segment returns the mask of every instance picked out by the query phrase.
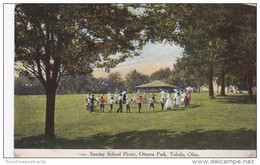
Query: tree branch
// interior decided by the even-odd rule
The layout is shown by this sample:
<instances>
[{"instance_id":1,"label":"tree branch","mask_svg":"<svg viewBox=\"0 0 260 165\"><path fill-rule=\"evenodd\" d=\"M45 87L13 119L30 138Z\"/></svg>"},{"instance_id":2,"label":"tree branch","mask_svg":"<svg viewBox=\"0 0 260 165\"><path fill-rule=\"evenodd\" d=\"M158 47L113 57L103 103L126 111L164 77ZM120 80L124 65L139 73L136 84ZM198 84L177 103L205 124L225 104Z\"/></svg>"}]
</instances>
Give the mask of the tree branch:
<instances>
[{"instance_id":1,"label":"tree branch","mask_svg":"<svg viewBox=\"0 0 260 165\"><path fill-rule=\"evenodd\" d=\"M34 70L36 69L31 68L33 67L25 64L23 64L23 67L29 72L34 75L38 78L40 76L36 73L38 72Z\"/></svg>"},{"instance_id":2,"label":"tree branch","mask_svg":"<svg viewBox=\"0 0 260 165\"><path fill-rule=\"evenodd\" d=\"M45 50L45 64L46 68L45 69L46 77L46 81L47 83L50 82L51 78L50 80L50 50L49 35L49 31L50 27L49 25L48 18L45 19L46 29L46 45L44 46Z\"/></svg>"},{"instance_id":3,"label":"tree branch","mask_svg":"<svg viewBox=\"0 0 260 165\"><path fill-rule=\"evenodd\" d=\"M42 83L46 90L47 85L46 81L43 76L42 71L42 67L40 63L40 59L39 58L41 55L39 51L39 48L37 51L37 56L35 61L36 61L38 71L39 77L39 79Z\"/></svg>"}]
</instances>

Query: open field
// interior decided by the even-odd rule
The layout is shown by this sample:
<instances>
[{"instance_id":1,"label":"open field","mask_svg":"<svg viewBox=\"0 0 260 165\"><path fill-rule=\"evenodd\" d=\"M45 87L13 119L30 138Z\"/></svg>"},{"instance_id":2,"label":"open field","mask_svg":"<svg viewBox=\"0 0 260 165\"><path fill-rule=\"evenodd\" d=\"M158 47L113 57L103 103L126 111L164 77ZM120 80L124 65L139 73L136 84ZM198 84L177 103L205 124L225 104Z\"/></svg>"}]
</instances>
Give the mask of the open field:
<instances>
[{"instance_id":1,"label":"open field","mask_svg":"<svg viewBox=\"0 0 260 165\"><path fill-rule=\"evenodd\" d=\"M155 112L148 112L148 108L149 104L143 104L142 113L138 113L137 104L131 103L131 113L125 113L125 105L122 113L116 113L118 105L114 103L114 112L108 113L109 105L105 105L105 113L98 113L99 107L96 107L95 112L91 114L85 108L85 95L81 94L71 95L56 95L56 101L55 124L55 138L44 138L45 114L45 95L19 96L15 96L15 128L14 132L15 144L15 148L57 148L82 149L86 148L141 149L256 149L256 101L248 101L247 95L235 94L224 97L217 96L216 99L209 99L207 93L198 94L193 92L190 106L186 108L182 105L178 108L173 110L163 111L160 110L160 104L155 104L156 107ZM161 95L157 93L156 100L159 101Z\"/></svg>"}]
</instances>

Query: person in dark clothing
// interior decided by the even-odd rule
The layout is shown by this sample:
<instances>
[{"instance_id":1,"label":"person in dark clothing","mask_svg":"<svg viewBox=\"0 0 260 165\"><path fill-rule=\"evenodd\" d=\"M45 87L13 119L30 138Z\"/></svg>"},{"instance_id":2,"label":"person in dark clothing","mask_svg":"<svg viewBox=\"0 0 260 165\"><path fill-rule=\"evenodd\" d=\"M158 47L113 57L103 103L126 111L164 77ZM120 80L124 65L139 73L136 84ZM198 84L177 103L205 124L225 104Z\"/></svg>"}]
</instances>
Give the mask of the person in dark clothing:
<instances>
[{"instance_id":1,"label":"person in dark clothing","mask_svg":"<svg viewBox=\"0 0 260 165\"><path fill-rule=\"evenodd\" d=\"M184 100L185 106L186 108L189 104L189 100L187 91L185 91L185 94L184 97L185 95Z\"/></svg>"},{"instance_id":2,"label":"person in dark clothing","mask_svg":"<svg viewBox=\"0 0 260 165\"><path fill-rule=\"evenodd\" d=\"M188 106L189 104L189 95L187 91L186 93L186 102Z\"/></svg>"},{"instance_id":3,"label":"person in dark clothing","mask_svg":"<svg viewBox=\"0 0 260 165\"><path fill-rule=\"evenodd\" d=\"M123 102L126 103L126 94L128 93L124 93L123 96Z\"/></svg>"},{"instance_id":4,"label":"person in dark clothing","mask_svg":"<svg viewBox=\"0 0 260 165\"><path fill-rule=\"evenodd\" d=\"M91 98L90 96L90 106L89 104L90 108L90 113L94 112L94 101L96 101L96 98L95 100L94 96L93 94Z\"/></svg>"},{"instance_id":5,"label":"person in dark clothing","mask_svg":"<svg viewBox=\"0 0 260 165\"><path fill-rule=\"evenodd\" d=\"M152 97L150 101L149 111L149 113L152 106L153 110L153 112L155 108L154 104L155 102L155 98L153 94Z\"/></svg>"},{"instance_id":6,"label":"person in dark clothing","mask_svg":"<svg viewBox=\"0 0 260 165\"><path fill-rule=\"evenodd\" d=\"M122 113L123 105L122 107L123 102L122 98L122 94L120 94L119 99L119 107L117 111L117 113L120 112Z\"/></svg>"},{"instance_id":7,"label":"person in dark clothing","mask_svg":"<svg viewBox=\"0 0 260 165\"><path fill-rule=\"evenodd\" d=\"M163 97L160 101L161 105L161 109L163 112L164 106L164 101L165 101Z\"/></svg>"}]
</instances>

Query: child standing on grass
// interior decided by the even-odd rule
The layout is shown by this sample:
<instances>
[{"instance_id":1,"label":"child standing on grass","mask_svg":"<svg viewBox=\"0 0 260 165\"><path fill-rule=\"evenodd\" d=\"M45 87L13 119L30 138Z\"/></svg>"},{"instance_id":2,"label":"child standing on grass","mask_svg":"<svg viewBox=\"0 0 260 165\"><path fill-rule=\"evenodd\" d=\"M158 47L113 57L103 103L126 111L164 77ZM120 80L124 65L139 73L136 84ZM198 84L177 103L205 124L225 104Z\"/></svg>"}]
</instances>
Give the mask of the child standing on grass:
<instances>
[{"instance_id":1,"label":"child standing on grass","mask_svg":"<svg viewBox=\"0 0 260 165\"><path fill-rule=\"evenodd\" d=\"M132 98L133 102L136 102L136 92L133 92L133 100Z\"/></svg>"},{"instance_id":2,"label":"child standing on grass","mask_svg":"<svg viewBox=\"0 0 260 165\"><path fill-rule=\"evenodd\" d=\"M88 99L85 99L85 102L86 110L88 110Z\"/></svg>"},{"instance_id":3,"label":"child standing on grass","mask_svg":"<svg viewBox=\"0 0 260 165\"><path fill-rule=\"evenodd\" d=\"M137 98L138 105L138 109L139 107L138 113L140 113L141 108L143 100L142 96L139 96L138 100Z\"/></svg>"},{"instance_id":4,"label":"child standing on grass","mask_svg":"<svg viewBox=\"0 0 260 165\"><path fill-rule=\"evenodd\" d=\"M189 106L189 100L187 91L185 89L184 96L184 102L186 108L188 104Z\"/></svg>"},{"instance_id":5,"label":"child standing on grass","mask_svg":"<svg viewBox=\"0 0 260 165\"><path fill-rule=\"evenodd\" d=\"M99 100L100 104L100 108L101 112L104 112L104 106L105 100L102 95L101 98Z\"/></svg>"},{"instance_id":6,"label":"child standing on grass","mask_svg":"<svg viewBox=\"0 0 260 165\"><path fill-rule=\"evenodd\" d=\"M96 99L97 101L97 107L99 104L99 97L98 95Z\"/></svg>"},{"instance_id":7,"label":"child standing on grass","mask_svg":"<svg viewBox=\"0 0 260 165\"><path fill-rule=\"evenodd\" d=\"M122 98L124 104L126 101L126 96L127 92L125 91L123 91L122 94L123 95Z\"/></svg>"},{"instance_id":8,"label":"child standing on grass","mask_svg":"<svg viewBox=\"0 0 260 165\"><path fill-rule=\"evenodd\" d=\"M179 107L180 103L180 92L178 91L177 90L174 96L174 107Z\"/></svg>"},{"instance_id":9,"label":"child standing on grass","mask_svg":"<svg viewBox=\"0 0 260 165\"><path fill-rule=\"evenodd\" d=\"M148 110L150 113L150 111L151 106L153 108L153 112L154 112L155 106L154 107L155 99L154 95L153 94L151 100L148 101L150 101L150 105Z\"/></svg>"},{"instance_id":10,"label":"child standing on grass","mask_svg":"<svg viewBox=\"0 0 260 165\"><path fill-rule=\"evenodd\" d=\"M181 97L182 95L181 101L183 105L185 102L184 103L185 99L186 92L184 90L182 94Z\"/></svg>"},{"instance_id":11,"label":"child standing on grass","mask_svg":"<svg viewBox=\"0 0 260 165\"><path fill-rule=\"evenodd\" d=\"M189 102L190 104L191 98L191 92L189 91L188 96Z\"/></svg>"},{"instance_id":12,"label":"child standing on grass","mask_svg":"<svg viewBox=\"0 0 260 165\"><path fill-rule=\"evenodd\" d=\"M128 98L127 97L126 104L126 112L129 113L130 113L130 103L132 100Z\"/></svg>"},{"instance_id":13,"label":"child standing on grass","mask_svg":"<svg viewBox=\"0 0 260 165\"><path fill-rule=\"evenodd\" d=\"M122 107L123 102L122 98L122 94L120 94L120 96L118 98L119 103L119 107L117 111L117 113L120 112L122 113L123 105Z\"/></svg>"},{"instance_id":14,"label":"child standing on grass","mask_svg":"<svg viewBox=\"0 0 260 165\"><path fill-rule=\"evenodd\" d=\"M115 93L115 103L118 103L118 93Z\"/></svg>"},{"instance_id":15,"label":"child standing on grass","mask_svg":"<svg viewBox=\"0 0 260 165\"><path fill-rule=\"evenodd\" d=\"M85 100L86 110L89 110L90 98L90 93L86 95Z\"/></svg>"},{"instance_id":16,"label":"child standing on grass","mask_svg":"<svg viewBox=\"0 0 260 165\"><path fill-rule=\"evenodd\" d=\"M88 110L88 106L89 102L88 101L88 97L86 95L85 102L86 110Z\"/></svg>"},{"instance_id":17,"label":"child standing on grass","mask_svg":"<svg viewBox=\"0 0 260 165\"><path fill-rule=\"evenodd\" d=\"M165 99L163 98L162 97L160 101L161 105L161 109L163 112L164 107L164 103Z\"/></svg>"},{"instance_id":18,"label":"child standing on grass","mask_svg":"<svg viewBox=\"0 0 260 165\"><path fill-rule=\"evenodd\" d=\"M147 100L146 96L146 92L144 90L143 94L143 98L142 96L143 101L146 101Z\"/></svg>"},{"instance_id":19,"label":"child standing on grass","mask_svg":"<svg viewBox=\"0 0 260 165\"><path fill-rule=\"evenodd\" d=\"M109 101L111 98L111 93L109 91L107 94L107 100Z\"/></svg>"},{"instance_id":20,"label":"child standing on grass","mask_svg":"<svg viewBox=\"0 0 260 165\"><path fill-rule=\"evenodd\" d=\"M168 110L171 109L172 105L170 93L168 91L167 95L167 99L165 104L165 108Z\"/></svg>"},{"instance_id":21,"label":"child standing on grass","mask_svg":"<svg viewBox=\"0 0 260 165\"><path fill-rule=\"evenodd\" d=\"M108 101L110 105L110 109L109 112L112 112L113 110L113 105L114 101L112 96L111 99Z\"/></svg>"},{"instance_id":22,"label":"child standing on grass","mask_svg":"<svg viewBox=\"0 0 260 165\"><path fill-rule=\"evenodd\" d=\"M94 98L94 95L91 95L93 96L89 98L90 102L89 101L90 113L94 112L94 101L98 101Z\"/></svg>"},{"instance_id":23,"label":"child standing on grass","mask_svg":"<svg viewBox=\"0 0 260 165\"><path fill-rule=\"evenodd\" d=\"M161 100L165 100L165 92L163 91L161 91Z\"/></svg>"}]
</instances>

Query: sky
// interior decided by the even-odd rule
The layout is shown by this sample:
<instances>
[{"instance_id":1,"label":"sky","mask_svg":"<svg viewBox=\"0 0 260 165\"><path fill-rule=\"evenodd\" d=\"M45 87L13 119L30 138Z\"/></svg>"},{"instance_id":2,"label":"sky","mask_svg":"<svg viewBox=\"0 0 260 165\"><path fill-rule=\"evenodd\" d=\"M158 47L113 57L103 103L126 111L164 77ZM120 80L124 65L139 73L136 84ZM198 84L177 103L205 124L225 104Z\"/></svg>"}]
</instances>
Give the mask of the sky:
<instances>
[{"instance_id":1,"label":"sky","mask_svg":"<svg viewBox=\"0 0 260 165\"><path fill-rule=\"evenodd\" d=\"M172 69L175 62L176 58L181 56L182 52L183 49L175 45L173 45L157 43L156 44L148 43L143 48L141 52L140 56L132 58L128 58L125 62L118 64L116 68L112 68L110 72L110 73L117 72L121 73L123 76L131 71L135 69L140 72L144 74L149 75L154 72L160 69L160 68L164 68L168 67ZM107 77L109 73L106 73L104 68L95 68L93 72L93 75L98 78L101 77Z\"/></svg>"}]
</instances>

